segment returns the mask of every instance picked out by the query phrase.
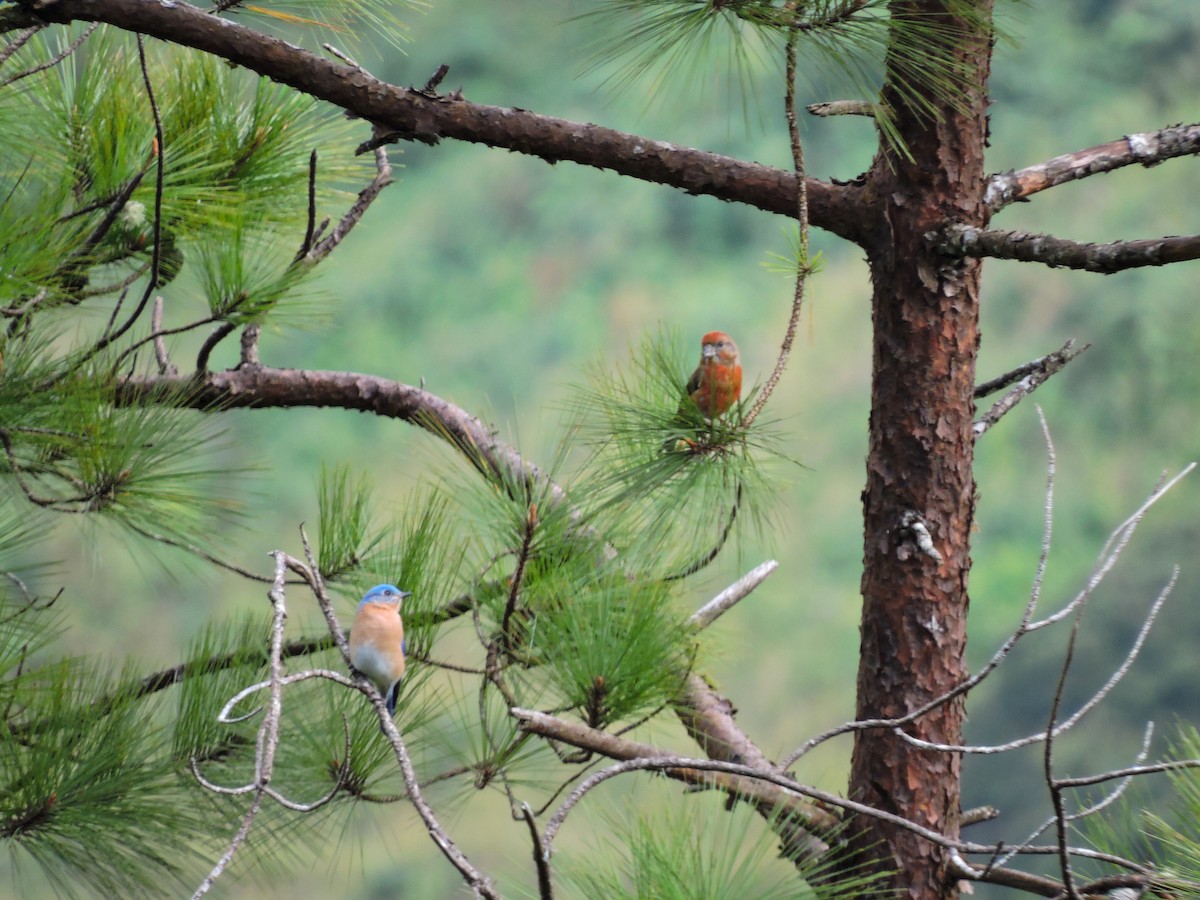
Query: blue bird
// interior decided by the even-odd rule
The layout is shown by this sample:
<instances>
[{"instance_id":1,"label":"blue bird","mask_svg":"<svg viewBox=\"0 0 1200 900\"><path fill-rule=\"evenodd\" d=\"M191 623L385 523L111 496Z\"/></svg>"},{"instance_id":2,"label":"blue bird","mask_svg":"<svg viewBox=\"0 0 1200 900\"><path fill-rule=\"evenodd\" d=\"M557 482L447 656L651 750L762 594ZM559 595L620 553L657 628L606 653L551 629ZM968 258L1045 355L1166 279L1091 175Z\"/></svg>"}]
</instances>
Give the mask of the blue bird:
<instances>
[{"instance_id":1,"label":"blue bird","mask_svg":"<svg viewBox=\"0 0 1200 900\"><path fill-rule=\"evenodd\" d=\"M403 677L406 665L403 621L400 614L403 599L410 596L410 592L401 590L390 584L380 584L369 590L358 605L349 640L351 664L363 675L373 682L385 699L388 713L394 716L397 689Z\"/></svg>"}]
</instances>

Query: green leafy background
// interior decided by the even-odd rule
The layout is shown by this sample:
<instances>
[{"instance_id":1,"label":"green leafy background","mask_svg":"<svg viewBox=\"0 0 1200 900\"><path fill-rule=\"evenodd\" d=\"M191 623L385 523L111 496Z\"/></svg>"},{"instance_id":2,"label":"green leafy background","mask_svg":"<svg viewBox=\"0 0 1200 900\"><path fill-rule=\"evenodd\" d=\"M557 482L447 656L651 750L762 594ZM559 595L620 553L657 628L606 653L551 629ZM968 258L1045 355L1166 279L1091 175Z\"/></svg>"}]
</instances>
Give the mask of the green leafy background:
<instances>
[{"instance_id":1,"label":"green leafy background","mask_svg":"<svg viewBox=\"0 0 1200 900\"><path fill-rule=\"evenodd\" d=\"M590 366L621 368L647 332L666 326L691 340L716 327L736 336L750 382L769 373L786 320L792 285L766 262L788 249L787 223L767 214L587 169L449 142L393 147L398 179L322 272L303 316L264 329L261 357L266 364L362 371L417 383L497 423L503 436L536 461L550 461L568 408ZM716 626L705 669L740 708L739 721L767 752L781 756L812 733L851 718L856 667L862 488L870 372L869 283L859 251L816 231L812 247L828 258L810 290L796 351L771 407L801 468L790 471L775 533L742 541L688 587L695 607L764 557L780 559L780 571ZM1164 469L1176 469L1197 456L1200 322L1195 262L1104 277L993 260L985 274L981 380L1076 340L1094 347L1038 393L1059 454L1053 549L1043 603L1047 611L1081 586L1108 531L1142 501ZM604 67L588 67L592 23L570 21L591 4L559 2L550 13L524 4L465 1L406 16L411 44L355 48L362 63L385 80L420 86L442 62L450 66L443 88L462 88L467 99L607 125L783 167L789 160L775 63L750 61L759 76L746 109L721 75L720 57L648 101L645 81L614 90ZM993 76L990 172L1018 167L1130 133L1195 119L1200 25L1192 0L1001 4L1014 43L999 46ZM1067 703L1086 697L1117 664L1174 562L1184 564L1179 584L1137 666L1105 707L1059 748L1063 770L1076 774L1131 762L1147 718L1158 719L1160 751L1178 723L1200 715L1196 680L1198 485L1193 479L1157 507L1089 609ZM297 525L317 522L317 474L322 464L369 472L380 517L404 518L418 483L455 478L447 449L409 426L347 411L227 412L223 464L259 467L224 488L242 499L225 552L232 562L270 574L270 549L299 550ZM38 585L63 586L61 650L151 668L181 661L209 623L266 609L265 590L129 536L69 518L36 553L59 561ZM1045 452L1033 404L1027 401L982 440L978 449L979 519L973 554L970 659L978 666L1015 624L1028 594L1041 537ZM365 806L317 842L219 887L221 897L449 896L459 887L406 806ZM1136 167L1055 189L1006 212L995 225L1097 241L1200 232L1190 158L1151 169ZM970 702L969 740L1005 740L1043 728L1064 636L1039 632ZM509 827L504 795L434 797L454 836L510 889L529 875L523 827ZM1004 834L1021 837L1045 816L1038 750L966 765L966 802L1000 805ZM811 175L850 179L870 164L874 135L868 120L841 118L801 123ZM844 787L850 744L836 741L808 757L797 771L802 779L836 791ZM602 815L567 825L561 864L580 860ZM841 99L846 88L832 72L808 71L801 101ZM292 607L291 633L319 633L317 611ZM608 815L629 801L632 782L600 789ZM679 789L641 782L639 801L676 800ZM37 897L41 877L30 867L8 874ZM214 368L236 362L232 340L212 359ZM174 348L183 362L196 347L185 339ZM345 147L370 136L361 122Z\"/></svg>"}]
</instances>

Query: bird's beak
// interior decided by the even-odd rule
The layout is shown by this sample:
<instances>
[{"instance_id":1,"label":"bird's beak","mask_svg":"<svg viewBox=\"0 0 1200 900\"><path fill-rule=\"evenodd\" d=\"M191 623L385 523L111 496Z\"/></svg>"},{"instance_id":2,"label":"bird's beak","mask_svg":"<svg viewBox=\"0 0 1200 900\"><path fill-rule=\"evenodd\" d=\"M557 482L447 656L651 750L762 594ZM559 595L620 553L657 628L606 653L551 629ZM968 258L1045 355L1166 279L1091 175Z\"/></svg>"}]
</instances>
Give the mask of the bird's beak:
<instances>
[{"instance_id":1,"label":"bird's beak","mask_svg":"<svg viewBox=\"0 0 1200 900\"><path fill-rule=\"evenodd\" d=\"M715 345L707 344L702 347L702 360L707 360L717 356L717 351Z\"/></svg>"}]
</instances>

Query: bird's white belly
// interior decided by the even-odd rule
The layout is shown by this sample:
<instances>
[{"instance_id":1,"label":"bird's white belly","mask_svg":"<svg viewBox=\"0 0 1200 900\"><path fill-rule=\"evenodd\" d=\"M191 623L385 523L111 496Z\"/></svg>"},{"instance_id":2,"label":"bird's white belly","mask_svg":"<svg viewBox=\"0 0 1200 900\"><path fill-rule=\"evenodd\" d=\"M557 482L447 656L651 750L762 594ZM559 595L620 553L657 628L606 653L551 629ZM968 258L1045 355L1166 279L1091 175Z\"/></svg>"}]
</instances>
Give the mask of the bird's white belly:
<instances>
[{"instance_id":1,"label":"bird's white belly","mask_svg":"<svg viewBox=\"0 0 1200 900\"><path fill-rule=\"evenodd\" d=\"M374 644L364 644L357 647L353 658L353 662L356 668L379 686L381 691L386 691L393 679L390 655L382 653Z\"/></svg>"}]
</instances>

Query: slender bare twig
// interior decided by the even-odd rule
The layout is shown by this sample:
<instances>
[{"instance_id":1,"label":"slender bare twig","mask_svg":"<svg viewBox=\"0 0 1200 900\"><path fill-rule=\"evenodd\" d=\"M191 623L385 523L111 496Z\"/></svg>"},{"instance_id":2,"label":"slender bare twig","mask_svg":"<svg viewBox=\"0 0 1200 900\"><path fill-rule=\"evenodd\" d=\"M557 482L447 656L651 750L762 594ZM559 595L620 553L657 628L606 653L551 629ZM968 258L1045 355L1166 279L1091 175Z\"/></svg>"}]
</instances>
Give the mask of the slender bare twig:
<instances>
[{"instance_id":1,"label":"slender bare twig","mask_svg":"<svg viewBox=\"0 0 1200 900\"><path fill-rule=\"evenodd\" d=\"M755 568L725 589L689 617L688 624L700 629L705 628L749 594L779 567L776 560L768 560Z\"/></svg>"},{"instance_id":2,"label":"slender bare twig","mask_svg":"<svg viewBox=\"0 0 1200 900\"><path fill-rule=\"evenodd\" d=\"M532 856L537 874L540 900L553 900L552 882L549 861L549 855L544 849L540 839L532 810L527 803L521 803L520 807L522 816L528 827L533 850Z\"/></svg>"},{"instance_id":3,"label":"slender bare twig","mask_svg":"<svg viewBox=\"0 0 1200 900\"><path fill-rule=\"evenodd\" d=\"M162 295L155 297L152 310L151 325L155 355L159 375L170 375L177 374L178 370L171 362L161 330L162 326L164 305Z\"/></svg>"},{"instance_id":4,"label":"slender bare twig","mask_svg":"<svg viewBox=\"0 0 1200 900\"><path fill-rule=\"evenodd\" d=\"M1061 367L1062 357L1075 347L1075 339L1069 339L1059 350L1021 365L999 376L977 385L973 395L976 400L982 399L1019 381L1027 376L1044 370L1049 366ZM1077 352L1082 352L1091 346L1087 345Z\"/></svg>"},{"instance_id":5,"label":"slender bare twig","mask_svg":"<svg viewBox=\"0 0 1200 900\"><path fill-rule=\"evenodd\" d=\"M41 30L48 26L44 25L34 25L34 26L22 29L0 50L0 67L28 42L35 35Z\"/></svg>"},{"instance_id":6,"label":"slender bare twig","mask_svg":"<svg viewBox=\"0 0 1200 900\"><path fill-rule=\"evenodd\" d=\"M220 321L216 328L210 333L201 346L197 354L195 365L196 373L205 373L208 368L208 362L212 352L220 342L237 328L237 323L230 321ZM217 321L210 316L209 321ZM189 328L193 328L197 325L193 323Z\"/></svg>"},{"instance_id":7,"label":"slender bare twig","mask_svg":"<svg viewBox=\"0 0 1200 900\"><path fill-rule=\"evenodd\" d=\"M1154 774L1196 768L1200 768L1200 759L1188 759L1167 761L1149 765L1133 766L1089 776L1057 779L1056 783L1061 787L1083 787L1103 783L1111 780L1122 779L1148 774Z\"/></svg>"},{"instance_id":8,"label":"slender bare twig","mask_svg":"<svg viewBox=\"0 0 1200 900\"><path fill-rule=\"evenodd\" d=\"M1076 349L1073 338L1066 342L1060 350L1028 363L977 387L974 394L977 399L1009 385L1015 385L972 425L976 439L994 425L1021 401L1071 361L1091 347L1090 343Z\"/></svg>"},{"instance_id":9,"label":"slender bare twig","mask_svg":"<svg viewBox=\"0 0 1200 900\"><path fill-rule=\"evenodd\" d=\"M996 850L996 846L953 839L933 829L888 812L799 783L783 774L755 769L744 765L713 760L674 756L660 756L651 758L638 758L617 763L585 779L560 806L548 822L543 832L542 843L547 853L552 852L553 842L568 815L591 790L609 779L634 771L657 771L687 769L725 773L774 784L795 795L812 799L826 806L839 808L848 813L869 817L892 824L941 847L967 853L989 854ZM1069 847L1071 856L1110 863L1142 875L1152 874L1150 869L1132 860L1082 847ZM1031 845L1019 849L1024 855L1049 855L1058 853L1057 846Z\"/></svg>"},{"instance_id":10,"label":"slender bare twig","mask_svg":"<svg viewBox=\"0 0 1200 900\"><path fill-rule=\"evenodd\" d=\"M512 617L516 610L523 584L524 571L530 557L533 540L538 520L537 515L536 504L530 503L523 523L522 543L517 556L515 571L511 579L510 588L501 620L501 635L506 647L510 648L515 644L509 630Z\"/></svg>"},{"instance_id":11,"label":"slender bare twig","mask_svg":"<svg viewBox=\"0 0 1200 900\"><path fill-rule=\"evenodd\" d=\"M26 583L14 571L3 571L2 575L14 584L22 596L24 602L9 614L0 619L0 627L31 612L42 612L50 609L63 594L65 589L60 587L58 591L47 600L42 601L40 597L32 593Z\"/></svg>"},{"instance_id":12,"label":"slender bare twig","mask_svg":"<svg viewBox=\"0 0 1200 900\"><path fill-rule=\"evenodd\" d=\"M230 844L193 894L193 900L205 896L226 869L239 848L248 836L250 828L262 805L273 770L275 753L278 745L279 727L282 711L282 652L284 627L287 617L284 590L286 554L275 552L275 577L269 593L273 608L272 639L270 659L270 696L267 713L259 730L256 744L255 777L251 786L255 793L254 798ZM193 762L193 771L197 778L202 778Z\"/></svg>"},{"instance_id":13,"label":"slender bare twig","mask_svg":"<svg viewBox=\"0 0 1200 900\"><path fill-rule=\"evenodd\" d=\"M1173 589L1178 577L1178 566L1171 578L1156 598L1144 620L1138 634L1122 662L1110 675L1107 681L1069 717L1056 725L1051 737L1056 737L1072 729L1086 715L1094 709L1123 678L1132 666L1157 618L1159 612ZM1046 732L1039 732L999 745L953 745L932 743L902 733L901 738L911 745L931 750L982 755L998 754L1041 742L1046 739ZM1073 601L1069 608L1077 612L1081 611L1084 605Z\"/></svg>"},{"instance_id":14,"label":"slender bare twig","mask_svg":"<svg viewBox=\"0 0 1200 900\"><path fill-rule=\"evenodd\" d=\"M16 454L9 431L0 426L0 444L6 455L11 473L26 499L37 506L58 512L74 513L83 511L79 506L88 503L94 498L91 493L83 493L67 497L56 497L44 496L36 492L31 484L26 480L24 468Z\"/></svg>"},{"instance_id":15,"label":"slender bare twig","mask_svg":"<svg viewBox=\"0 0 1200 900\"><path fill-rule=\"evenodd\" d=\"M315 148L310 152L307 192L308 202L307 206L306 231L300 247L293 260L294 264L305 258L312 248L316 224L316 185L318 154Z\"/></svg>"},{"instance_id":16,"label":"slender bare twig","mask_svg":"<svg viewBox=\"0 0 1200 900\"><path fill-rule=\"evenodd\" d=\"M95 30L99 26L93 22L71 43L52 57L27 69L0 80L0 88L7 87L15 82L49 69L59 64L78 49ZM27 29L30 37L38 29ZM18 36L19 43L24 43ZM10 50L4 58L11 54ZM14 41L18 48L20 44ZM5 60L0 59L0 64Z\"/></svg>"},{"instance_id":17,"label":"slender bare twig","mask_svg":"<svg viewBox=\"0 0 1200 900\"><path fill-rule=\"evenodd\" d=\"M792 307L776 364L753 405L742 421L742 427L749 428L766 404L779 381L788 361L798 325L807 279L813 268L810 257L808 196L803 149L799 133L796 109L796 57L797 35L796 30L790 30L785 51L785 111L793 163L797 181L796 210L799 238L799 256L794 286Z\"/></svg>"},{"instance_id":18,"label":"slender bare twig","mask_svg":"<svg viewBox=\"0 0 1200 900\"><path fill-rule=\"evenodd\" d=\"M1066 817L1069 822L1077 821L1100 812L1118 800L1133 781L1133 775L1126 775L1120 778L1120 784L1106 794L1099 800L1082 808ZM997 855L988 866L1005 866L1017 853L1020 846L1033 843L1048 829L1056 823L1056 816L1051 815L1029 834L1024 841L1005 852ZM1143 763L1149 751L1153 728L1152 722L1144 732L1142 745L1134 760L1137 765Z\"/></svg>"},{"instance_id":19,"label":"slender bare twig","mask_svg":"<svg viewBox=\"0 0 1200 900\"><path fill-rule=\"evenodd\" d=\"M271 583L271 579L240 566L222 559L195 545L150 531L127 521L125 525L135 532L150 540L185 551L212 564L252 581L264 583Z\"/></svg>"},{"instance_id":20,"label":"slender bare twig","mask_svg":"<svg viewBox=\"0 0 1200 900\"><path fill-rule=\"evenodd\" d=\"M381 147L375 150L376 175L372 180L358 195L354 203L328 235L316 243L305 255L304 260L311 265L315 265L328 256L349 234L362 218L375 200L386 187L393 183L392 170L386 149Z\"/></svg>"},{"instance_id":21,"label":"slender bare twig","mask_svg":"<svg viewBox=\"0 0 1200 900\"><path fill-rule=\"evenodd\" d=\"M1059 726L1058 718L1082 620L1082 616L1087 604L1083 602L1077 607L1056 685L1052 695L1051 706L1043 738L1044 743L1042 756L1043 774L1049 792L1053 813L1056 843L1058 848L1059 868L1066 896L1070 900L1078 900L1071 860L1068 850L1068 825L1062 791L1055 782L1053 763L1054 742Z\"/></svg>"}]
</instances>

